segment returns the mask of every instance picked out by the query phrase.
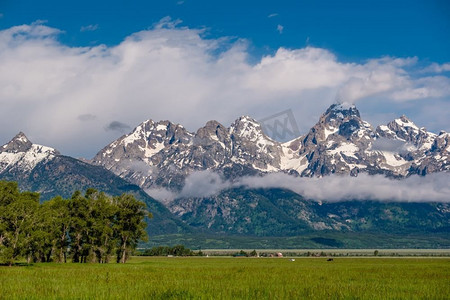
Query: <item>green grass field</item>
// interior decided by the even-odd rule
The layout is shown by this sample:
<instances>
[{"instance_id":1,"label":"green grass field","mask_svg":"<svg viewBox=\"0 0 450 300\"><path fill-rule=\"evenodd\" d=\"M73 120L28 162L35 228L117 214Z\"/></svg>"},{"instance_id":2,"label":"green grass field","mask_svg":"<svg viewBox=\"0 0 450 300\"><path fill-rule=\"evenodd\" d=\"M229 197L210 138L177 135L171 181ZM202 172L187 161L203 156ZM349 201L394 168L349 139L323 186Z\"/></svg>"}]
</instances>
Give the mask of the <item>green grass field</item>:
<instances>
[{"instance_id":1,"label":"green grass field","mask_svg":"<svg viewBox=\"0 0 450 300\"><path fill-rule=\"evenodd\" d=\"M0 299L241 299L449 299L450 291L450 258L336 258L330 262L325 258L296 258L294 262L287 258L251 258L205 257L171 258L153 257L134 257L126 264L36 264L29 266L0 267Z\"/></svg>"}]
</instances>

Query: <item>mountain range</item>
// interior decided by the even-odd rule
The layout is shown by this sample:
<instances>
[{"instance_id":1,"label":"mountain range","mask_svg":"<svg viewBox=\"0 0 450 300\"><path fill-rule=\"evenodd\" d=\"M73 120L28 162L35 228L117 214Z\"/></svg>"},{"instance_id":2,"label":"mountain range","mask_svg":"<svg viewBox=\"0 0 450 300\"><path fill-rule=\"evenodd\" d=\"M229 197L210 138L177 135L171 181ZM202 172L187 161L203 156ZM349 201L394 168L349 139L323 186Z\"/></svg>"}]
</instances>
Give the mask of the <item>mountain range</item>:
<instances>
[{"instance_id":1,"label":"mountain range","mask_svg":"<svg viewBox=\"0 0 450 300\"><path fill-rule=\"evenodd\" d=\"M289 142L281 143L269 138L257 121L247 116L240 117L228 128L216 121L210 121L194 133L173 122L147 120L139 125L131 132L117 139L98 152L93 159L84 161L62 155L56 149L31 143L22 132L0 148L0 179L18 181L20 188L40 192L43 201L59 194L68 198L74 190L93 187L113 195L130 191L146 202L155 217L148 230L154 234L194 232L263 236L297 235L320 231L397 233L414 232L449 232L450 207L448 203L411 203L368 201L319 202L285 189L274 188L260 189L228 187L211 194L190 196L182 193L188 178L197 172L210 172L211 176L205 180L225 180L236 183L240 178L281 172L298 177L322 177L335 174L344 176L380 175L397 180L414 175L426 176L431 173L450 171L450 134L445 132L435 134L417 126L405 116L375 128L362 119L359 112L354 105L343 103L330 106L315 125L305 134ZM151 197L153 191L166 191L169 196Z\"/></svg>"},{"instance_id":2,"label":"mountain range","mask_svg":"<svg viewBox=\"0 0 450 300\"><path fill-rule=\"evenodd\" d=\"M39 192L43 201L59 195L68 199L77 190L83 191L90 187L111 195L119 195L123 193L131 193L145 203L154 216L149 222L149 230L155 234L162 233L177 233L181 231L186 231L187 226L171 214L162 204L151 197L137 186L132 184L101 167L92 165L74 158L62 155L56 149L31 143L24 133L20 132L9 142L0 148L0 180L18 181L20 189Z\"/></svg>"},{"instance_id":3,"label":"mountain range","mask_svg":"<svg viewBox=\"0 0 450 300\"><path fill-rule=\"evenodd\" d=\"M180 191L183 187L186 176L196 171L210 170L220 174L223 178L232 180L244 176L281 172L304 177L320 177L332 174L347 174L355 176L362 171L371 175L380 174L394 178L404 178L414 174L426 175L430 173L450 170L450 134L443 131L438 135L417 126L405 116L375 128L361 118L359 112L354 105L344 104L333 104L320 118L318 122L306 134L286 143L280 143L271 139L264 133L260 124L252 118L245 116L238 119L228 128L215 121L210 121L194 133L188 131L181 125L165 121L156 122L149 120L142 123L130 133L119 138L100 151L92 160L92 164L102 166L123 178L145 189L162 187L169 190Z\"/></svg>"}]
</instances>

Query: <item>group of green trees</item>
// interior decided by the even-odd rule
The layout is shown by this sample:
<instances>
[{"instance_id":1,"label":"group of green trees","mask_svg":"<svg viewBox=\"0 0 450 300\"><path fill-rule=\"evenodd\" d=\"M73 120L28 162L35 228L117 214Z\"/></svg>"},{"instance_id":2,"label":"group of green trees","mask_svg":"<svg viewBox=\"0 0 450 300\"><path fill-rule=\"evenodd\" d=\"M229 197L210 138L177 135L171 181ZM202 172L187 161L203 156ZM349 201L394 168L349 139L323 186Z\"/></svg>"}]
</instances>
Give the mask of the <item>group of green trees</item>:
<instances>
[{"instance_id":1,"label":"group of green trees","mask_svg":"<svg viewBox=\"0 0 450 300\"><path fill-rule=\"evenodd\" d=\"M144 256L166 256L170 255L175 256L202 256L203 254L201 251L195 252L188 248L187 248L183 245L176 245L171 247L167 246L160 246L154 247L150 249L146 249L139 255Z\"/></svg>"},{"instance_id":2,"label":"group of green trees","mask_svg":"<svg viewBox=\"0 0 450 300\"><path fill-rule=\"evenodd\" d=\"M114 255L118 263L125 263L130 255L136 248L139 240L147 240L145 217L152 217L145 209L145 204L137 200L131 194L124 194L120 196L111 197L94 189L88 189L83 196L82 192L76 191L69 200L58 196L41 204L39 200L39 193L20 191L16 182L0 181L0 263L11 265L19 259L24 258L29 262L67 262L68 258L73 262L83 263L92 262L107 263Z\"/></svg>"},{"instance_id":3,"label":"group of green trees","mask_svg":"<svg viewBox=\"0 0 450 300\"><path fill-rule=\"evenodd\" d=\"M257 254L256 250L250 251L252 252L247 252L243 250L240 250L240 251L232 255L235 257L243 257L241 256L250 257L254 257L258 256L258 252Z\"/></svg>"}]
</instances>

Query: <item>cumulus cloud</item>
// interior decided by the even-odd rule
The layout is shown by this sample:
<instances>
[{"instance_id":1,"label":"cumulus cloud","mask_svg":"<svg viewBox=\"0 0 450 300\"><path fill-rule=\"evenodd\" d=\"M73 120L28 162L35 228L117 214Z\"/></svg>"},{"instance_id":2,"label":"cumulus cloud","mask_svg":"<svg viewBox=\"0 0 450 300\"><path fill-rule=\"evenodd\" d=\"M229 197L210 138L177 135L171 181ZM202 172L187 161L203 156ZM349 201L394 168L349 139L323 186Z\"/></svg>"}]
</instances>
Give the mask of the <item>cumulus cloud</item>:
<instances>
[{"instance_id":1,"label":"cumulus cloud","mask_svg":"<svg viewBox=\"0 0 450 300\"><path fill-rule=\"evenodd\" d=\"M121 120L121 124L137 125L146 119L167 120L182 124L193 131L202 126L209 120L214 119L226 125L231 123L240 115L250 115L257 119L271 115L275 112L291 109L296 117L301 132L306 131L316 122L320 114L335 101L336 92L340 99L356 102L383 101L388 104L411 102L419 115L425 105L431 107L429 99L436 98L445 104L450 96L449 78L445 76L414 76L407 71L416 64L417 58L390 58L372 59L362 63L342 62L331 52L326 49L311 47L296 49L279 48L276 52L257 59L251 58L247 41L241 39L205 38L205 30L180 27L180 21L166 17L149 29L132 34L115 46L72 47L61 43L58 38L62 31L45 25L41 22L13 27L0 31L0 137L5 143L20 130L34 137L36 143L52 146L67 155L91 157L126 128L117 124L111 124L111 120ZM87 122L80 122L79 117L87 112L97 117ZM439 129L448 127L448 118L435 118L443 123L433 125ZM392 112L392 106L379 109L381 113ZM109 124L109 130L105 132L104 124ZM434 113L443 113L437 108ZM419 103L427 99L426 105ZM414 119L414 113L407 114Z\"/></svg>"},{"instance_id":2,"label":"cumulus cloud","mask_svg":"<svg viewBox=\"0 0 450 300\"><path fill-rule=\"evenodd\" d=\"M392 92L392 98L395 100L405 101L414 99L441 98L450 95L450 78L442 76L431 76L420 78L406 84L403 89Z\"/></svg>"},{"instance_id":3,"label":"cumulus cloud","mask_svg":"<svg viewBox=\"0 0 450 300\"><path fill-rule=\"evenodd\" d=\"M399 59L387 58L369 60L366 64L354 66L351 70L352 74L343 82L338 91L337 98L340 101L356 102L367 97L375 95L382 95L389 98L389 93L404 89L414 85L413 81L402 67L408 66L416 62L416 58Z\"/></svg>"},{"instance_id":4,"label":"cumulus cloud","mask_svg":"<svg viewBox=\"0 0 450 300\"><path fill-rule=\"evenodd\" d=\"M450 72L450 63L446 63L442 64L433 63L431 64L422 70L423 73L435 73Z\"/></svg>"}]
</instances>

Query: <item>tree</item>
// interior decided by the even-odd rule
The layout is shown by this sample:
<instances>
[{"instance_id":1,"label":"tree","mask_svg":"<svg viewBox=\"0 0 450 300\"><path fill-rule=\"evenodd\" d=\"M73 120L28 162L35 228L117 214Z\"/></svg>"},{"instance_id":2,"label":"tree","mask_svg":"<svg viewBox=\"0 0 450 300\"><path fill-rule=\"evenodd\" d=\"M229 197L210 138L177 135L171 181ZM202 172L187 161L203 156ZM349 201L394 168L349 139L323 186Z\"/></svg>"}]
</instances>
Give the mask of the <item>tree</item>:
<instances>
[{"instance_id":1,"label":"tree","mask_svg":"<svg viewBox=\"0 0 450 300\"><path fill-rule=\"evenodd\" d=\"M67 248L69 244L69 231L71 224L70 212L69 207L70 201L58 196L42 204L41 211L41 223L46 229L51 246L55 251L55 260L58 262L67 262Z\"/></svg>"},{"instance_id":2,"label":"tree","mask_svg":"<svg viewBox=\"0 0 450 300\"><path fill-rule=\"evenodd\" d=\"M77 190L72 196L69 202L69 207L70 225L69 232L70 242L70 246L72 257L72 261L77 263L80 262L86 262L89 246L88 231L89 229L88 224L90 212L89 201Z\"/></svg>"},{"instance_id":3,"label":"tree","mask_svg":"<svg viewBox=\"0 0 450 300\"><path fill-rule=\"evenodd\" d=\"M131 195L124 194L118 197L111 197L94 189L88 189L84 195L78 191L74 192L70 199L64 199L58 196L42 204L39 203L40 194L29 192L20 192L17 183L13 182L0 181L0 262L11 265L20 257L26 258L28 262L35 261L48 262L54 260L60 262L66 262L69 248L73 262L92 262L107 263L115 250L117 255L117 262L124 263L135 248L139 240L147 239L145 217L150 216L145 209L145 204L137 200ZM187 250L179 248L180 254Z\"/></svg>"},{"instance_id":4,"label":"tree","mask_svg":"<svg viewBox=\"0 0 450 300\"><path fill-rule=\"evenodd\" d=\"M90 234L91 238L91 243L96 261L100 263L108 263L116 242L115 240L113 226L114 228L115 218L117 212L117 208L113 203L113 199L95 190L90 190L87 194L88 199L91 200L91 219L92 221Z\"/></svg>"},{"instance_id":5,"label":"tree","mask_svg":"<svg viewBox=\"0 0 450 300\"><path fill-rule=\"evenodd\" d=\"M122 195L114 198L114 202L117 207L115 218L114 230L117 241L117 263L125 263L131 253L137 246L138 240L147 240L148 238L145 230L146 226L144 219L149 213L145 210L145 204L135 199L134 195L126 194L122 194Z\"/></svg>"},{"instance_id":6,"label":"tree","mask_svg":"<svg viewBox=\"0 0 450 300\"><path fill-rule=\"evenodd\" d=\"M0 255L3 261L11 266L19 255L24 254L28 254L30 240L33 234L33 229L36 224L36 212L39 205L39 193L26 192L20 193L18 187L17 183L10 183L1 181L0 186Z\"/></svg>"}]
</instances>

